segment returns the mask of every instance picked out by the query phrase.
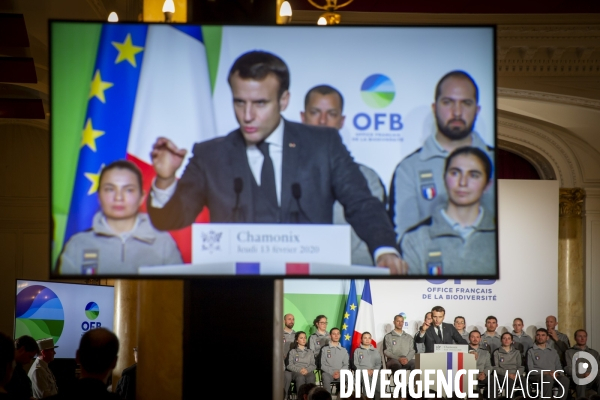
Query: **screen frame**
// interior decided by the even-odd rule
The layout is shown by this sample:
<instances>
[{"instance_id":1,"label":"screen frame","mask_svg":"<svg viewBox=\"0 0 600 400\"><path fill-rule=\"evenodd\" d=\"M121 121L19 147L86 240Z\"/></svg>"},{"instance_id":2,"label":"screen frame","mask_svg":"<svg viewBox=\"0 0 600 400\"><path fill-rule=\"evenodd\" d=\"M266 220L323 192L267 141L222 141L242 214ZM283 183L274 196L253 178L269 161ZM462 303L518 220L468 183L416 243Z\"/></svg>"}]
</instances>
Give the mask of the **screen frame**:
<instances>
[{"instance_id":1,"label":"screen frame","mask_svg":"<svg viewBox=\"0 0 600 400\"><path fill-rule=\"evenodd\" d=\"M500 279L499 237L498 180L497 172L498 126L497 93L498 89L497 52L497 24L403 24L401 25L362 25L320 26L319 29L389 28L440 29L446 28L467 29L491 29L492 33L493 71L493 110L494 148L494 156L492 173L493 185L495 193L494 201L495 207L496 233L495 250L496 273L487 275L465 275L447 274L439 275L440 279ZM50 233L49 246L49 266L51 279L85 279L86 275L78 275L58 274L53 263L54 238L53 189L53 130L52 113L54 96L53 83L53 24L109 24L103 21L50 19L48 26L49 50L49 104L51 112L49 119L50 132L49 155L49 194L50 210L49 229ZM186 274L159 275L99 274L91 276L97 279L230 279L252 280L257 279L339 279L350 278L345 275L213 275ZM213 26L280 27L315 28L315 25L301 24L282 25L272 24L271 25L242 23L214 24L190 23L171 23L168 25ZM350 276L354 279L430 279L437 277L432 275L396 275L384 276L359 274ZM165 23L128 21L121 21L111 24L146 25L165 25Z\"/></svg>"}]
</instances>

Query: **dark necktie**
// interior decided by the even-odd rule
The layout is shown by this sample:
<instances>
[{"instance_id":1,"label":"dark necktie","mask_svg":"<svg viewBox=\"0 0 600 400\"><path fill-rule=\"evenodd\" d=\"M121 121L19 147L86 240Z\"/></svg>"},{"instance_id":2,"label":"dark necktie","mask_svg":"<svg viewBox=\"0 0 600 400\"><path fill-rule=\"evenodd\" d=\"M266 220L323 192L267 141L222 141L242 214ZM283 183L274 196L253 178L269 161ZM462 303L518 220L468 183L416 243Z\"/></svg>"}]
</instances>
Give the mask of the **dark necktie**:
<instances>
[{"instance_id":1,"label":"dark necktie","mask_svg":"<svg viewBox=\"0 0 600 400\"><path fill-rule=\"evenodd\" d=\"M442 339L441 330L440 332L440 327L438 326L436 327L437 335L440 339Z\"/></svg>"},{"instance_id":2,"label":"dark necktie","mask_svg":"<svg viewBox=\"0 0 600 400\"><path fill-rule=\"evenodd\" d=\"M260 187L266 197L273 206L278 207L277 194L276 189L274 169L272 160L269 154L269 143L263 141L256 146L260 150L264 157L261 173L261 183Z\"/></svg>"}]
</instances>

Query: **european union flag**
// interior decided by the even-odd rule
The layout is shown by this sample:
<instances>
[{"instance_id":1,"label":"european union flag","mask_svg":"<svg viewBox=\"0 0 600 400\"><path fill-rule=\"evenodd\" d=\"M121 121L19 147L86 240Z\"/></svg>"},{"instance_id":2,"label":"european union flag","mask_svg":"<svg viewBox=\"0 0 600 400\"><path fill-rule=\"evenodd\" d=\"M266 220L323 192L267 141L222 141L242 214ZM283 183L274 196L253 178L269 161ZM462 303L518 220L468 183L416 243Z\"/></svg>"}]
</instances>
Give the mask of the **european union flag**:
<instances>
[{"instance_id":1,"label":"european union flag","mask_svg":"<svg viewBox=\"0 0 600 400\"><path fill-rule=\"evenodd\" d=\"M352 356L351 352L352 342L355 326L358 310L358 306L356 290L355 280L351 280L350 288L345 309L341 326L341 345L347 350L349 355Z\"/></svg>"},{"instance_id":2,"label":"european union flag","mask_svg":"<svg viewBox=\"0 0 600 400\"><path fill-rule=\"evenodd\" d=\"M99 209L97 194L101 169L106 165L114 161L126 158L130 130L148 27L144 25L122 24L105 24L102 28L94 70L91 78L90 93L88 97L88 105L82 135L76 175L64 240L66 242L74 234L91 228L93 216Z\"/></svg>"}]
</instances>

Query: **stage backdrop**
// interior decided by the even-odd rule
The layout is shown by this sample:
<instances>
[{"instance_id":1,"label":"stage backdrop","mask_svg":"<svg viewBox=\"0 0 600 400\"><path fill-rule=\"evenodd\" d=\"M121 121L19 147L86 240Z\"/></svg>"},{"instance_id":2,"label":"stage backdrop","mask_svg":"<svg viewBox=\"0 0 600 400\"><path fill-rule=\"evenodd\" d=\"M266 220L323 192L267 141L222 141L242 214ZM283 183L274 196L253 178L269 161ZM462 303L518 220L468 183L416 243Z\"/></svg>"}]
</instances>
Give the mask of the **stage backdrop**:
<instances>
[{"instance_id":1,"label":"stage backdrop","mask_svg":"<svg viewBox=\"0 0 600 400\"><path fill-rule=\"evenodd\" d=\"M506 330L512 331L512 322L515 317L523 318L528 334L534 336L535 327L545 327L545 318L549 315L557 315L558 229L558 185L557 181L502 180L498 181L500 279L479 281L471 280L425 280L411 281L389 280L370 280L375 324L375 335L381 343L383 336L393 328L393 317L398 314L405 314L405 330L410 333L415 333L421 323L426 312L436 305L442 305L446 310L445 322L452 323L455 316L465 316L468 330L475 328L484 330L486 316L492 315L498 318L499 332ZM284 313L292 313L295 317L295 330L313 331L312 322L316 315L323 314L328 317L328 329L342 326L342 318L350 284L350 280L286 280L284 287ZM360 279L357 283L357 293L360 298L364 283Z\"/></svg>"}]
</instances>

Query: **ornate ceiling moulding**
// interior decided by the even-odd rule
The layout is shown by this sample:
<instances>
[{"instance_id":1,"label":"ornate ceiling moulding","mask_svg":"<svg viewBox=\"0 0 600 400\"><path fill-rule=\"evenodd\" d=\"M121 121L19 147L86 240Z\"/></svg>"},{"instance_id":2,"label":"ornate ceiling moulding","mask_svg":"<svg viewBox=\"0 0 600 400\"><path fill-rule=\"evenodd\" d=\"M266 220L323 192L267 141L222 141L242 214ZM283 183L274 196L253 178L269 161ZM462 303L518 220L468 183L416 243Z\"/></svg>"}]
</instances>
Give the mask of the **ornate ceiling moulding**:
<instances>
[{"instance_id":1,"label":"ornate ceiling moulding","mask_svg":"<svg viewBox=\"0 0 600 400\"><path fill-rule=\"evenodd\" d=\"M600 24L589 25L499 25L497 32L497 68L499 76L600 76Z\"/></svg>"},{"instance_id":2,"label":"ornate ceiling moulding","mask_svg":"<svg viewBox=\"0 0 600 400\"><path fill-rule=\"evenodd\" d=\"M600 110L600 100L596 100L573 96L525 90L506 88L497 88L497 93L498 97L527 99L572 105Z\"/></svg>"}]
</instances>

